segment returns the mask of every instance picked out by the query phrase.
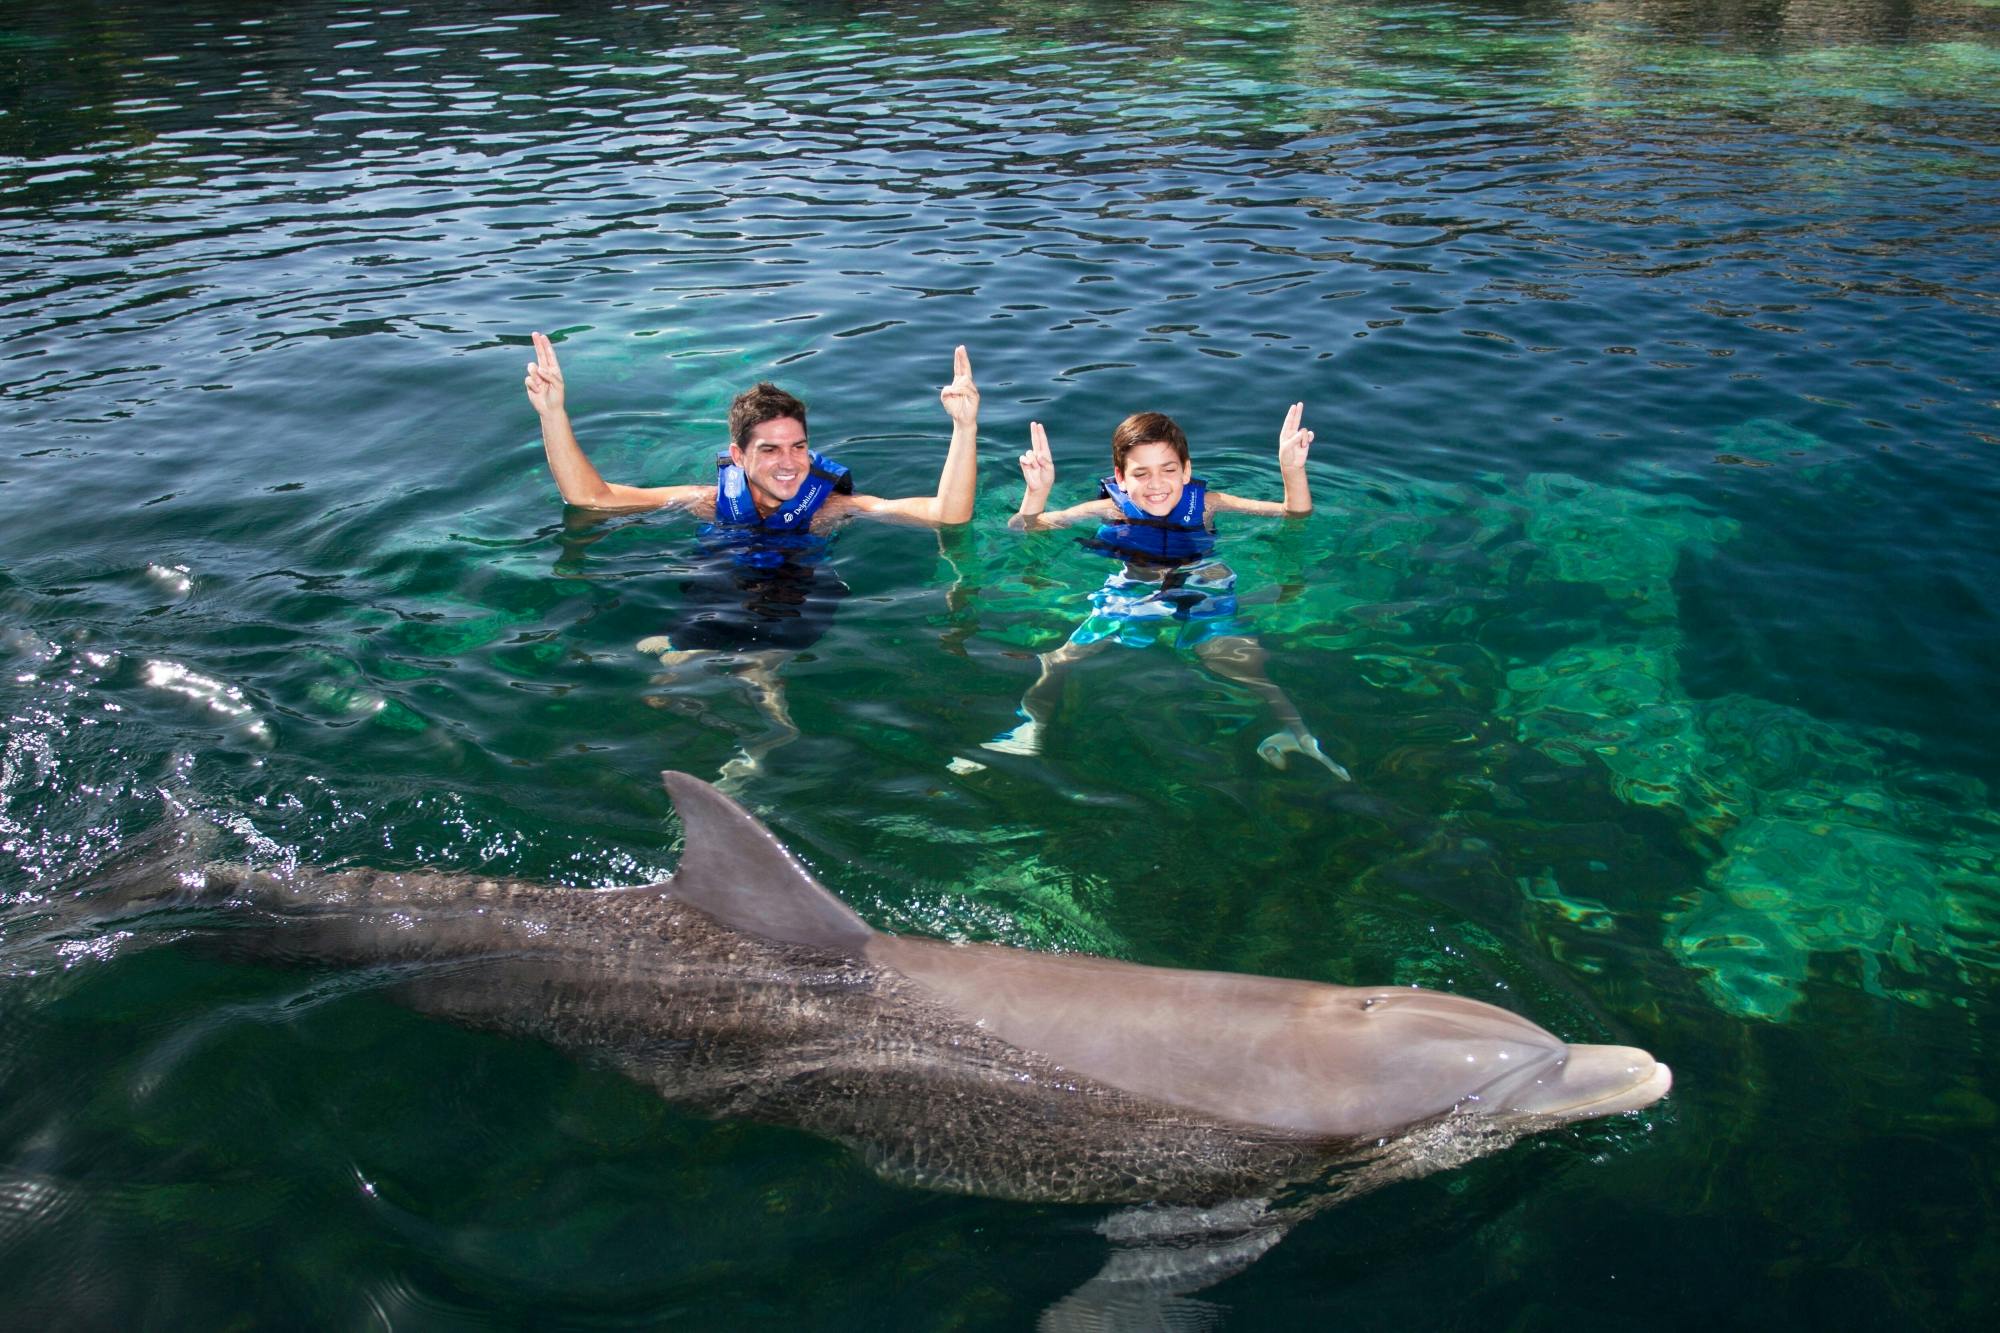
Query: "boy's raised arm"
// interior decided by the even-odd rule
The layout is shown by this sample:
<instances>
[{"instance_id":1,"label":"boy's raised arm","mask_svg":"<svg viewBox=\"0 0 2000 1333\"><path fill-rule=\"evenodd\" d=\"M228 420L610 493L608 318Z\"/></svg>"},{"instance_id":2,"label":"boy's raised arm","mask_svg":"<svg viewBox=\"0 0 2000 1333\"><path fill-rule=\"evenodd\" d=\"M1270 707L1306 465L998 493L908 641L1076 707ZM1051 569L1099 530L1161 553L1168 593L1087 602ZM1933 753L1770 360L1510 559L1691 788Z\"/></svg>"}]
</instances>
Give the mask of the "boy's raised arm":
<instances>
[{"instance_id":1,"label":"boy's raised arm","mask_svg":"<svg viewBox=\"0 0 2000 1333\"><path fill-rule=\"evenodd\" d=\"M1220 492L1211 492L1211 508L1221 511L1301 517L1311 513L1312 503L1305 465L1315 433L1301 427L1303 403L1297 402L1291 405L1280 432L1278 458L1284 491L1283 503L1253 500Z\"/></svg>"},{"instance_id":2,"label":"boy's raised arm","mask_svg":"<svg viewBox=\"0 0 2000 1333\"><path fill-rule=\"evenodd\" d=\"M1050 513L1045 510L1054 479L1054 467L1046 433L1040 422L1030 422L1030 448L1020 455L1019 460L1025 483L1024 495L1019 509L1010 521L1010 528L1026 531L1060 527L1088 518L1102 516L1106 507L1105 502L1094 501Z\"/></svg>"},{"instance_id":3,"label":"boy's raised arm","mask_svg":"<svg viewBox=\"0 0 2000 1333\"><path fill-rule=\"evenodd\" d=\"M1024 494L1011 526L1024 529L1039 526L1054 479L1053 463L1044 427L1040 422L1030 422L1030 448L1020 455L1019 463L1025 482Z\"/></svg>"}]
</instances>

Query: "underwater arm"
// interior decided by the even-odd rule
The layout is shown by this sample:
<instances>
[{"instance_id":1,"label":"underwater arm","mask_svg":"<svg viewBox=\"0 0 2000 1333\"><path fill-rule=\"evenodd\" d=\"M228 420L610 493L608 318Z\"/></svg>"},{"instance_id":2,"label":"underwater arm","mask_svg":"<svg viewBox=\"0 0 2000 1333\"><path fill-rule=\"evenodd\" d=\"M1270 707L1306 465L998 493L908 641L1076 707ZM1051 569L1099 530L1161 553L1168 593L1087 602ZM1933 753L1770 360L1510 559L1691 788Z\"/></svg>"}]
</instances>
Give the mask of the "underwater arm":
<instances>
[{"instance_id":1,"label":"underwater arm","mask_svg":"<svg viewBox=\"0 0 2000 1333\"><path fill-rule=\"evenodd\" d=\"M540 420L542 438L549 467L565 503L602 510L637 510L687 504L707 493L706 488L685 486L645 488L606 482L582 451L567 417L563 377L551 341L539 331L532 335L537 359L528 366L524 388Z\"/></svg>"}]
</instances>

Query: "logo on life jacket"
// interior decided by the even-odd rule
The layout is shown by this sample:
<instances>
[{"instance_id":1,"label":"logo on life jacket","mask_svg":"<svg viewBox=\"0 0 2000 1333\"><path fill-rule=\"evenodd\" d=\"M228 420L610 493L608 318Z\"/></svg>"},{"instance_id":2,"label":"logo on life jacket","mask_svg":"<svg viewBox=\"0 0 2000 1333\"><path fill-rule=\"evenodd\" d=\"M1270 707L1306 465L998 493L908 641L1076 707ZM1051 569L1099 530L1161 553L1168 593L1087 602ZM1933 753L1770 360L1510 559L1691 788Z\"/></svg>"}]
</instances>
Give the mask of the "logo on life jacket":
<instances>
[{"instance_id":1,"label":"logo on life jacket","mask_svg":"<svg viewBox=\"0 0 2000 1333\"><path fill-rule=\"evenodd\" d=\"M1199 479L1189 479L1174 510L1166 516L1154 516L1141 509L1112 477L1101 483L1100 498L1109 498L1120 508L1120 518L1099 528L1084 544L1095 550L1121 558L1161 565L1187 564L1207 556L1214 549L1214 535L1206 523L1206 483Z\"/></svg>"},{"instance_id":2,"label":"logo on life jacket","mask_svg":"<svg viewBox=\"0 0 2000 1333\"><path fill-rule=\"evenodd\" d=\"M810 453L808 477L791 499L767 517L758 513L743 471L726 453L718 455L718 477L716 501L716 525L730 527L752 527L782 531L804 520L808 523L831 495L853 493L853 482L849 469L817 452Z\"/></svg>"}]
</instances>

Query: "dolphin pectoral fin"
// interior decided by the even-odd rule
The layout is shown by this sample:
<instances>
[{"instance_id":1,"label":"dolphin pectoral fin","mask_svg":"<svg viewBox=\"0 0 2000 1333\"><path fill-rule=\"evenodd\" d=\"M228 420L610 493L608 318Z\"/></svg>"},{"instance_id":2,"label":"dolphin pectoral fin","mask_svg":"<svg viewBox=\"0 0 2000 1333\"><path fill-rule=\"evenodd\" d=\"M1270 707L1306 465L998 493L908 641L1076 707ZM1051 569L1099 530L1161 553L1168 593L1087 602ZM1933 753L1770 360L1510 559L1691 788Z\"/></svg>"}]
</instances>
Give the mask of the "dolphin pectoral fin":
<instances>
[{"instance_id":1,"label":"dolphin pectoral fin","mask_svg":"<svg viewBox=\"0 0 2000 1333\"><path fill-rule=\"evenodd\" d=\"M1102 1269L1087 1282L1042 1312L1037 1325L1045 1333L1065 1333L1069 1330L1202 1330L1217 1327L1224 1312L1217 1306L1187 1297L1246 1270L1284 1237L1297 1216L1259 1199L1243 1199L1210 1208L1146 1205L1120 1210L1097 1227L1112 1242L1113 1251Z\"/></svg>"},{"instance_id":2,"label":"dolphin pectoral fin","mask_svg":"<svg viewBox=\"0 0 2000 1333\"><path fill-rule=\"evenodd\" d=\"M1099 1279L1095 1279L1045 1309L1037 1320L1037 1333L1206 1333L1221 1326L1226 1310L1212 1303L1173 1295L1098 1288Z\"/></svg>"},{"instance_id":3,"label":"dolphin pectoral fin","mask_svg":"<svg viewBox=\"0 0 2000 1333\"><path fill-rule=\"evenodd\" d=\"M667 771L661 777L683 823L685 838L681 862L664 887L675 897L735 929L774 942L823 948L850 955L859 953L876 933L855 913L825 888L763 825L715 787L686 773Z\"/></svg>"}]
</instances>

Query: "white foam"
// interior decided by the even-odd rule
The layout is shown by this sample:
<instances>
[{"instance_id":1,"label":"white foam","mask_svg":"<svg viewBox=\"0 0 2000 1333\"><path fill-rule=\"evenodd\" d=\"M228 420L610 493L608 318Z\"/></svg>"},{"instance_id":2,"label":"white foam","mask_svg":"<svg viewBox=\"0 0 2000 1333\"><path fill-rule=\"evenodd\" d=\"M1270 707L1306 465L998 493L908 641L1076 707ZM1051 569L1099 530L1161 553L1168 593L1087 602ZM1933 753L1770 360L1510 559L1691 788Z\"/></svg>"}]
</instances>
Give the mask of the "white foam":
<instances>
[{"instance_id":1,"label":"white foam","mask_svg":"<svg viewBox=\"0 0 2000 1333\"><path fill-rule=\"evenodd\" d=\"M12 626L0 627L0 654L23 659L30 667L46 664L61 653L57 645L27 630ZM16 678L24 681L32 677L23 676Z\"/></svg>"},{"instance_id":2,"label":"white foam","mask_svg":"<svg viewBox=\"0 0 2000 1333\"><path fill-rule=\"evenodd\" d=\"M179 663L155 659L146 662L143 673L144 684L183 697L228 722L243 735L261 744L270 744L272 737L271 725L256 712L238 687L198 673Z\"/></svg>"},{"instance_id":3,"label":"white foam","mask_svg":"<svg viewBox=\"0 0 2000 1333\"><path fill-rule=\"evenodd\" d=\"M190 592L192 584L190 567L184 564L168 566L150 562L144 572L164 591L177 598L184 597Z\"/></svg>"},{"instance_id":4,"label":"white foam","mask_svg":"<svg viewBox=\"0 0 2000 1333\"><path fill-rule=\"evenodd\" d=\"M119 931L79 941L64 941L57 946L56 952L63 969L68 970L84 964L107 962L116 957L122 944L131 938L133 933L129 931Z\"/></svg>"}]
</instances>

